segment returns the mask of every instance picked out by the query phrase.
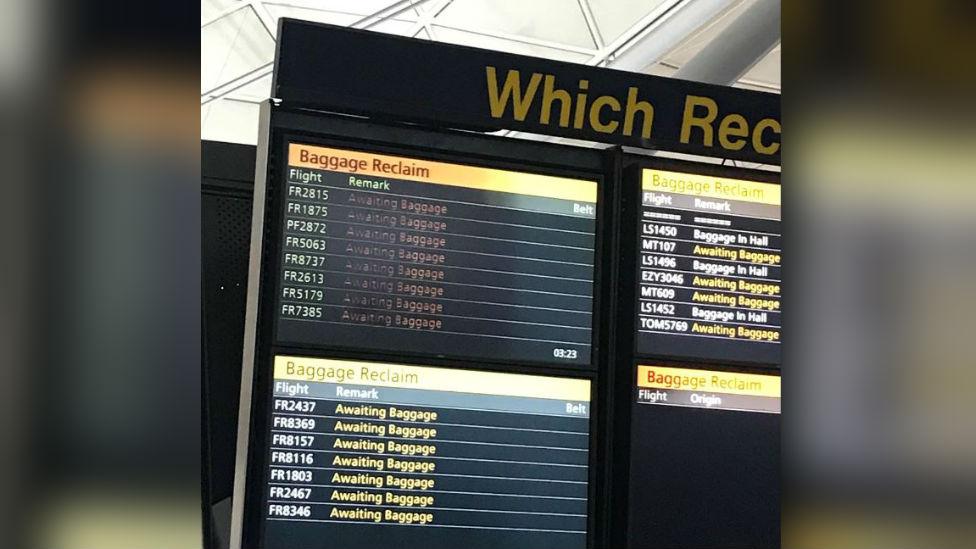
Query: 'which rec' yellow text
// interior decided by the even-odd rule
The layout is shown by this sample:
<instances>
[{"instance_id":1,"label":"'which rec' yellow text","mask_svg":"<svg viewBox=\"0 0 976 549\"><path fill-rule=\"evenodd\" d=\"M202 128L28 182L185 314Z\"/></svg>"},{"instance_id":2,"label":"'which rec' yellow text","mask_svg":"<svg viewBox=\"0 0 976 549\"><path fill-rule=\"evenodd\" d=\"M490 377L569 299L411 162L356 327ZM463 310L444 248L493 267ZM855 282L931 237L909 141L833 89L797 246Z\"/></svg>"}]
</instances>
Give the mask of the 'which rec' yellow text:
<instances>
[{"instance_id":1,"label":"'which rec' yellow text","mask_svg":"<svg viewBox=\"0 0 976 549\"><path fill-rule=\"evenodd\" d=\"M509 69L501 83L495 66L486 66L486 85L491 118L503 118L509 116L516 121L523 122L531 115L542 125L554 124L561 128L588 129L605 134L638 135L645 140L653 136L655 109L651 102L641 98L639 87L629 87L625 98L611 95L600 95L593 98L588 97L589 80L578 80L575 93L557 87L555 75L533 72L526 80L518 69ZM687 95L684 102L679 139L681 143L707 147L717 146L727 151L739 151L748 146L758 154L775 155L780 149L781 123L773 118L763 118L752 123L739 113L722 113L717 100L705 96Z\"/></svg>"}]
</instances>

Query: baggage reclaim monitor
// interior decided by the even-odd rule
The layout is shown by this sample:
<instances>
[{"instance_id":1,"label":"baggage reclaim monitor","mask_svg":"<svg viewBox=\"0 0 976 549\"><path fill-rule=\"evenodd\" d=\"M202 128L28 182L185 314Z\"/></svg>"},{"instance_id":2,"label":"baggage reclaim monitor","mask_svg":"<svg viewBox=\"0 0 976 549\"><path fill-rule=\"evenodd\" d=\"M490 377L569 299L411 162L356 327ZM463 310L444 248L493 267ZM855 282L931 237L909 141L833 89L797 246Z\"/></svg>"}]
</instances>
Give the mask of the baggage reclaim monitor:
<instances>
[{"instance_id":1,"label":"baggage reclaim monitor","mask_svg":"<svg viewBox=\"0 0 976 549\"><path fill-rule=\"evenodd\" d=\"M630 471L626 487L629 493L627 545L630 549L733 547L772 549L780 546L780 376L713 369L707 370L640 363L635 369L636 376L631 401Z\"/></svg>"},{"instance_id":2,"label":"baggage reclaim monitor","mask_svg":"<svg viewBox=\"0 0 976 549\"><path fill-rule=\"evenodd\" d=\"M591 364L597 183L593 181L293 143L289 143L283 183L277 333L278 344L319 345L538 363Z\"/></svg>"},{"instance_id":3,"label":"baggage reclaim monitor","mask_svg":"<svg viewBox=\"0 0 976 549\"><path fill-rule=\"evenodd\" d=\"M781 360L781 269L780 188L779 184L644 168L641 172L640 213L638 224L638 299L636 348L639 355L724 362L745 362L778 366Z\"/></svg>"},{"instance_id":4,"label":"baggage reclaim monitor","mask_svg":"<svg viewBox=\"0 0 976 549\"><path fill-rule=\"evenodd\" d=\"M324 547L376 549L393 547L439 549L521 549L525 548L582 549L587 545L588 517L590 380L278 355L274 362L266 467L264 477L262 549L282 549Z\"/></svg>"}]
</instances>

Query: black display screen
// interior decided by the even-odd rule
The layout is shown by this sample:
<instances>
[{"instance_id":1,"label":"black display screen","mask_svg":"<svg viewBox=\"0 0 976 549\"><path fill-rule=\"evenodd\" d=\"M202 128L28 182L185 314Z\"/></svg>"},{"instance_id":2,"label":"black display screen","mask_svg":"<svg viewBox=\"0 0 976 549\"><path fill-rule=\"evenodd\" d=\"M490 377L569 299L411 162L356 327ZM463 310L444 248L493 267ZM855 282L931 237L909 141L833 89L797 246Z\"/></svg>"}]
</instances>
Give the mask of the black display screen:
<instances>
[{"instance_id":1,"label":"black display screen","mask_svg":"<svg viewBox=\"0 0 976 549\"><path fill-rule=\"evenodd\" d=\"M629 493L627 540L630 549L780 548L780 377L773 375L761 375L723 370L707 370L638 364L631 402L630 470L627 485Z\"/></svg>"},{"instance_id":2,"label":"black display screen","mask_svg":"<svg viewBox=\"0 0 976 549\"><path fill-rule=\"evenodd\" d=\"M781 276L782 242L780 228L780 187L776 184L645 168L641 174L641 202L638 226L638 300L636 350L640 355L777 365L781 362Z\"/></svg>"},{"instance_id":3,"label":"black display screen","mask_svg":"<svg viewBox=\"0 0 976 549\"><path fill-rule=\"evenodd\" d=\"M283 183L280 279L276 339L279 344L315 345L495 360L587 365L591 363L597 183L593 181L291 143Z\"/></svg>"},{"instance_id":4,"label":"black display screen","mask_svg":"<svg viewBox=\"0 0 976 549\"><path fill-rule=\"evenodd\" d=\"M392 547L438 549L521 549L526 548L585 549L588 533L590 381L581 379L279 355L275 357L262 502L263 549L330 548L385 549Z\"/></svg>"}]
</instances>

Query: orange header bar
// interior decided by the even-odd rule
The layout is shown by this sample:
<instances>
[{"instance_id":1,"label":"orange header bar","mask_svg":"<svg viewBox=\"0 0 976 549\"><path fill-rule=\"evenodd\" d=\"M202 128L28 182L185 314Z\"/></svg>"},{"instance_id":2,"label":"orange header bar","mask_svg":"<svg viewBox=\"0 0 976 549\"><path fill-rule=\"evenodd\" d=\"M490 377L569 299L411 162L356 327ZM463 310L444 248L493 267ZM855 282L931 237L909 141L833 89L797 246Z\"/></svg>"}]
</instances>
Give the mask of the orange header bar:
<instances>
[{"instance_id":1,"label":"orange header bar","mask_svg":"<svg viewBox=\"0 0 976 549\"><path fill-rule=\"evenodd\" d=\"M597 185L595 181L566 178L525 172L511 171L363 152L299 144L289 144L288 165L292 167L301 167L341 172L353 175L407 180L485 190L593 203L597 202Z\"/></svg>"},{"instance_id":2,"label":"orange header bar","mask_svg":"<svg viewBox=\"0 0 976 549\"><path fill-rule=\"evenodd\" d=\"M639 365L636 382L638 387L715 392L719 393L780 398L781 386L779 376L708 370L703 370L667 367L654 365Z\"/></svg>"}]
</instances>

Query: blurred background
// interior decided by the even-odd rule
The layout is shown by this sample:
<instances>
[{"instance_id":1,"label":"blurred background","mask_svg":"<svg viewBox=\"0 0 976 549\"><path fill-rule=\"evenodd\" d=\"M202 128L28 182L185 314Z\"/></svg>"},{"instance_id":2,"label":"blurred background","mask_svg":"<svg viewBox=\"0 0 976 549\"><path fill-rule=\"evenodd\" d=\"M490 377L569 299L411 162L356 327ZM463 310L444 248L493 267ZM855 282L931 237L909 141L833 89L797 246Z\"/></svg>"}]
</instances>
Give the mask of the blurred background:
<instances>
[{"instance_id":1,"label":"blurred background","mask_svg":"<svg viewBox=\"0 0 976 549\"><path fill-rule=\"evenodd\" d=\"M783 3L781 38L768 42L768 1L670 0L409 1L213 0L195 3L50 2L6 0L0 27L0 82L3 150L3 354L0 528L14 547L200 547L206 495L201 492L200 140L253 144L256 140L256 104L268 96L276 18L288 16L532 55L779 92L783 88L785 232L788 241L784 433L784 548L976 547L976 362L971 351L976 257L974 91L976 85L976 3L959 0L855 2L797 0Z\"/></svg>"},{"instance_id":2,"label":"blurred background","mask_svg":"<svg viewBox=\"0 0 976 549\"><path fill-rule=\"evenodd\" d=\"M972 101L976 75L976 35L968 31L976 21L976 6L970 2L940 0L927 2L796 2L784 3L784 157L785 227L793 258L786 273L792 305L786 319L791 337L784 373L784 468L788 503L784 510L784 545L792 547L976 547L976 423L976 364L970 343L976 307L976 186L976 106Z\"/></svg>"},{"instance_id":3,"label":"blurred background","mask_svg":"<svg viewBox=\"0 0 976 549\"><path fill-rule=\"evenodd\" d=\"M198 85L197 7L168 3L64 3L6 0L0 20L3 135L2 217L4 224L2 401L0 459L0 529L6 547L90 548L201 547L200 444L200 279L199 112L192 100Z\"/></svg>"}]
</instances>

